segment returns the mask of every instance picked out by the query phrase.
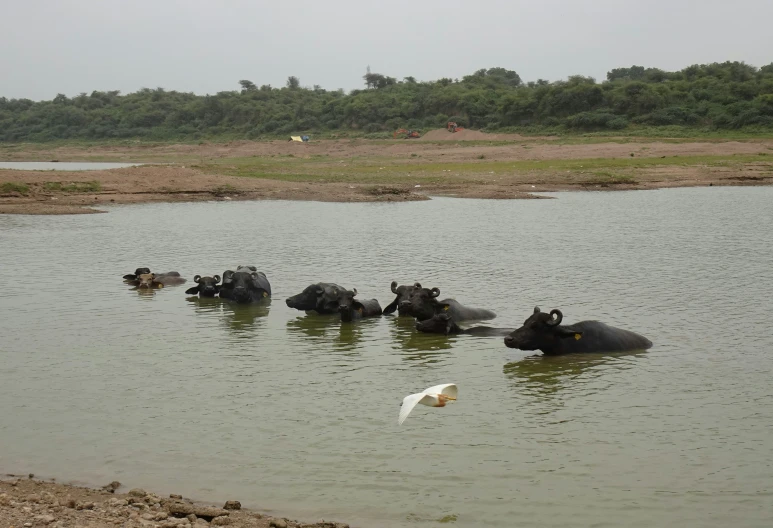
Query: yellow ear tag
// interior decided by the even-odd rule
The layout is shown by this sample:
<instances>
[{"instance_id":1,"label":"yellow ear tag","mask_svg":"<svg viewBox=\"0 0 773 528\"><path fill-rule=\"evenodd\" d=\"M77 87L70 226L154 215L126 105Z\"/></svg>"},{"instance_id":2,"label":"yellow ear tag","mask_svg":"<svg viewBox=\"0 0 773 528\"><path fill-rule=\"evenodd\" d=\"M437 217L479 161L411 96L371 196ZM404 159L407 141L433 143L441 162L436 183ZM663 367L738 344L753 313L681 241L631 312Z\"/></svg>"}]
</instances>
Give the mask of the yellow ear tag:
<instances>
[{"instance_id":1,"label":"yellow ear tag","mask_svg":"<svg viewBox=\"0 0 773 528\"><path fill-rule=\"evenodd\" d=\"M581 338L581 334L577 333L576 332L575 336L574 336L576 340L580 340Z\"/></svg>"},{"instance_id":2,"label":"yellow ear tag","mask_svg":"<svg viewBox=\"0 0 773 528\"><path fill-rule=\"evenodd\" d=\"M363 311L363 309L362 308L358 308L358 310L357 310L360 315L362 315Z\"/></svg>"},{"instance_id":3,"label":"yellow ear tag","mask_svg":"<svg viewBox=\"0 0 773 528\"><path fill-rule=\"evenodd\" d=\"M264 299L266 297L268 297L268 293L264 291L263 294Z\"/></svg>"},{"instance_id":4,"label":"yellow ear tag","mask_svg":"<svg viewBox=\"0 0 773 528\"><path fill-rule=\"evenodd\" d=\"M445 306L444 306L443 310L446 311L450 310L449 309L449 306L447 305Z\"/></svg>"},{"instance_id":5,"label":"yellow ear tag","mask_svg":"<svg viewBox=\"0 0 773 528\"><path fill-rule=\"evenodd\" d=\"M162 288L165 286L161 283L158 283L158 288Z\"/></svg>"}]
</instances>

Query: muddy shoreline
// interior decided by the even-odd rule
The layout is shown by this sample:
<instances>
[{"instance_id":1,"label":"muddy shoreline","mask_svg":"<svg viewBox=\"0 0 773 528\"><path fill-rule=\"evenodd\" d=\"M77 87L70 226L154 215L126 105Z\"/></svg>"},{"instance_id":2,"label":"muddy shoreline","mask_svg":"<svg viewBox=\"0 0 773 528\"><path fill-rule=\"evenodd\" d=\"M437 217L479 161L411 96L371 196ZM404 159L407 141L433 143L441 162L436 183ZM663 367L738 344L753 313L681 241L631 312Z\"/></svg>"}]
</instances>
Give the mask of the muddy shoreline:
<instances>
[{"instance_id":1,"label":"muddy shoreline","mask_svg":"<svg viewBox=\"0 0 773 528\"><path fill-rule=\"evenodd\" d=\"M237 498L218 504L196 501L173 494L166 497L139 488L129 489L118 482L107 483L104 487L94 488L39 479L31 475L4 475L0 480L0 526L19 528L43 527L62 528L73 526L90 528L120 526L124 528L206 528L210 526L229 526L235 528L349 528L348 524L342 522L322 520L311 522L304 522L283 517L274 517L259 511L243 508Z\"/></svg>"},{"instance_id":2,"label":"muddy shoreline","mask_svg":"<svg viewBox=\"0 0 773 528\"><path fill-rule=\"evenodd\" d=\"M567 144L525 138L504 143L355 140L324 140L308 144L240 141L223 144L178 145L78 146L17 145L0 150L0 159L15 161L104 161L148 163L142 166L107 170L71 171L32 171L0 169L0 214L84 214L104 212L99 205L174 202L262 200L287 200L341 202L396 202L426 200L433 196L488 199L524 199L545 198L532 193L564 191L652 190L671 187L773 185L773 142L769 140L742 142L691 141L682 143L650 142Z\"/></svg>"}]
</instances>

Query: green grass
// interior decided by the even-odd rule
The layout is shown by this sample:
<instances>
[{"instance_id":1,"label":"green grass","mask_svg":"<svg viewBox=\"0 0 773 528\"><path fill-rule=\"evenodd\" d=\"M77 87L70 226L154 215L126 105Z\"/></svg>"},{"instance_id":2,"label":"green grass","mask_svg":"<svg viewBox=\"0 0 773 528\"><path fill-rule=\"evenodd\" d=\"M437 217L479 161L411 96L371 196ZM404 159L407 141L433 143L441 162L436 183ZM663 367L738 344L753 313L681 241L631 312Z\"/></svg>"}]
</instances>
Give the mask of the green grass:
<instances>
[{"instance_id":1,"label":"green grass","mask_svg":"<svg viewBox=\"0 0 773 528\"><path fill-rule=\"evenodd\" d=\"M432 179L439 182L452 175L458 182L460 177L523 173L571 173L588 174L588 178L607 179L606 183L634 183L632 174L638 170L658 167L673 166L740 167L747 163L768 164L773 162L764 152L759 154L604 158L501 161L475 160L462 162L432 163L413 162L391 158L351 158L321 161L313 158L246 157L223 159L194 167L213 174L292 181L314 181L380 183L406 183L411 181Z\"/></svg>"},{"instance_id":2,"label":"green grass","mask_svg":"<svg viewBox=\"0 0 773 528\"><path fill-rule=\"evenodd\" d=\"M90 193L99 192L101 189L101 184L96 181L91 181L87 182L72 182L67 184L60 182L45 182L43 186L44 190L58 192L81 193Z\"/></svg>"},{"instance_id":3,"label":"green grass","mask_svg":"<svg viewBox=\"0 0 773 528\"><path fill-rule=\"evenodd\" d=\"M27 184L18 182L6 182L1 184L0 185L0 193L5 194L12 193L16 193L26 195L29 193L29 187Z\"/></svg>"}]
</instances>

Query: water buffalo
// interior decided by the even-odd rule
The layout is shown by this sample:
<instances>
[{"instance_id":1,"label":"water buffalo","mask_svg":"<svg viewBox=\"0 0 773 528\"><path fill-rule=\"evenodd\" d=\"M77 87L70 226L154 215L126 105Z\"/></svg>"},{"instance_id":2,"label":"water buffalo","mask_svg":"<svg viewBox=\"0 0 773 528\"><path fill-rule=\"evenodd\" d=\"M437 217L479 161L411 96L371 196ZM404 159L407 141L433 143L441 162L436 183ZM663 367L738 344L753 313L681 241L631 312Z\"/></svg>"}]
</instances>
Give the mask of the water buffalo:
<instances>
[{"instance_id":1,"label":"water buffalo","mask_svg":"<svg viewBox=\"0 0 773 528\"><path fill-rule=\"evenodd\" d=\"M548 314L540 311L539 307L535 307L532 315L524 321L523 326L515 330L503 340L506 346L523 350L540 350L546 355L557 355L573 353L600 352L624 352L649 349L653 344L650 340L634 332L613 327L598 321L583 321L570 325L561 326L563 316L561 310L555 309Z\"/></svg>"},{"instance_id":2,"label":"water buffalo","mask_svg":"<svg viewBox=\"0 0 773 528\"><path fill-rule=\"evenodd\" d=\"M451 334L464 334L482 337L495 337L509 335L514 329L509 329L485 327L462 328L454 321L452 316L445 312L442 312L422 321L416 321L415 325L416 329L422 332L448 335Z\"/></svg>"},{"instance_id":3,"label":"water buffalo","mask_svg":"<svg viewBox=\"0 0 773 528\"><path fill-rule=\"evenodd\" d=\"M440 293L439 288L423 288L419 287L414 288L408 299L400 302L400 307L404 313L412 315L419 321L430 319L438 313L448 313L455 322L472 321L481 321L495 318L496 314L490 310L467 307L452 299L436 300Z\"/></svg>"},{"instance_id":4,"label":"water buffalo","mask_svg":"<svg viewBox=\"0 0 773 528\"><path fill-rule=\"evenodd\" d=\"M238 266L236 271L230 270L225 271L222 278L223 280L219 293L221 298L229 299L242 304L257 302L271 297L271 287L266 275L262 272L257 271L257 268L253 266Z\"/></svg>"},{"instance_id":5,"label":"water buffalo","mask_svg":"<svg viewBox=\"0 0 773 528\"><path fill-rule=\"evenodd\" d=\"M159 288L170 285L176 285L185 283L186 279L182 278L178 272L170 272L158 274L152 273L142 273L135 276L135 279L131 280L126 279L129 283L133 284L139 288Z\"/></svg>"},{"instance_id":6,"label":"water buffalo","mask_svg":"<svg viewBox=\"0 0 773 528\"><path fill-rule=\"evenodd\" d=\"M344 290L340 292L338 300L339 305L338 310L341 316L341 320L345 322L350 322L357 319L382 315L382 310L378 300L374 299L363 300L355 299L357 292L356 287L352 290Z\"/></svg>"},{"instance_id":7,"label":"water buffalo","mask_svg":"<svg viewBox=\"0 0 773 528\"><path fill-rule=\"evenodd\" d=\"M141 268L137 268L134 273L135 274L128 274L123 276L123 279L127 281L136 281L139 276L143 274L150 274L151 272L149 268L145 267Z\"/></svg>"},{"instance_id":8,"label":"water buffalo","mask_svg":"<svg viewBox=\"0 0 773 528\"><path fill-rule=\"evenodd\" d=\"M339 309L339 292L346 291L345 288L333 283L325 283L321 282L307 286L301 293L285 299L288 307L303 311L315 311L320 314L331 314L338 313Z\"/></svg>"},{"instance_id":9,"label":"water buffalo","mask_svg":"<svg viewBox=\"0 0 773 528\"><path fill-rule=\"evenodd\" d=\"M401 305L402 302L408 300L412 294L414 290L421 288L421 284L417 282L413 285L402 285L398 287L398 283L394 280L391 284L391 291L397 295L393 302L386 306L383 311L384 314L392 314L397 308L398 312L398 315L404 316L410 316L411 314L404 309Z\"/></svg>"},{"instance_id":10,"label":"water buffalo","mask_svg":"<svg viewBox=\"0 0 773 528\"><path fill-rule=\"evenodd\" d=\"M195 275L193 279L197 286L188 289L185 293L189 295L198 295L202 297L215 297L218 293L220 289L219 284L222 278L218 275L213 275L215 277Z\"/></svg>"}]
</instances>

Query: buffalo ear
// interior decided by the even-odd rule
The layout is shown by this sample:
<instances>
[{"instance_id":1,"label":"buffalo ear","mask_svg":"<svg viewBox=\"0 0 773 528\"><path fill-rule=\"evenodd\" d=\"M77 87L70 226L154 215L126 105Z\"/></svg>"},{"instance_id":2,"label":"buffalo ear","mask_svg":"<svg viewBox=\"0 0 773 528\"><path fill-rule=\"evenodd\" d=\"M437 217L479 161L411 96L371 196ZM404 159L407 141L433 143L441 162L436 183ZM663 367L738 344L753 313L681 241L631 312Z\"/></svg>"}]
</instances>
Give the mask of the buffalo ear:
<instances>
[{"instance_id":1,"label":"buffalo ear","mask_svg":"<svg viewBox=\"0 0 773 528\"><path fill-rule=\"evenodd\" d=\"M128 275L124 275L123 278L125 280L136 280L137 276L133 274L126 274Z\"/></svg>"},{"instance_id":2,"label":"buffalo ear","mask_svg":"<svg viewBox=\"0 0 773 528\"><path fill-rule=\"evenodd\" d=\"M535 314L540 312L540 308L537 306L534 307L534 312L532 313L536 313Z\"/></svg>"},{"instance_id":3,"label":"buffalo ear","mask_svg":"<svg viewBox=\"0 0 773 528\"><path fill-rule=\"evenodd\" d=\"M191 295L195 295L199 293L199 286L197 286L195 287L190 288L184 292L186 293L184 294Z\"/></svg>"},{"instance_id":4,"label":"buffalo ear","mask_svg":"<svg viewBox=\"0 0 773 528\"><path fill-rule=\"evenodd\" d=\"M559 337L564 338L573 338L577 340L581 339L583 332L581 331L572 330L571 328L558 326L556 328L558 332Z\"/></svg>"},{"instance_id":5,"label":"buffalo ear","mask_svg":"<svg viewBox=\"0 0 773 528\"><path fill-rule=\"evenodd\" d=\"M392 313L397 309L399 296L392 302L383 309L383 314L387 315Z\"/></svg>"}]
</instances>

